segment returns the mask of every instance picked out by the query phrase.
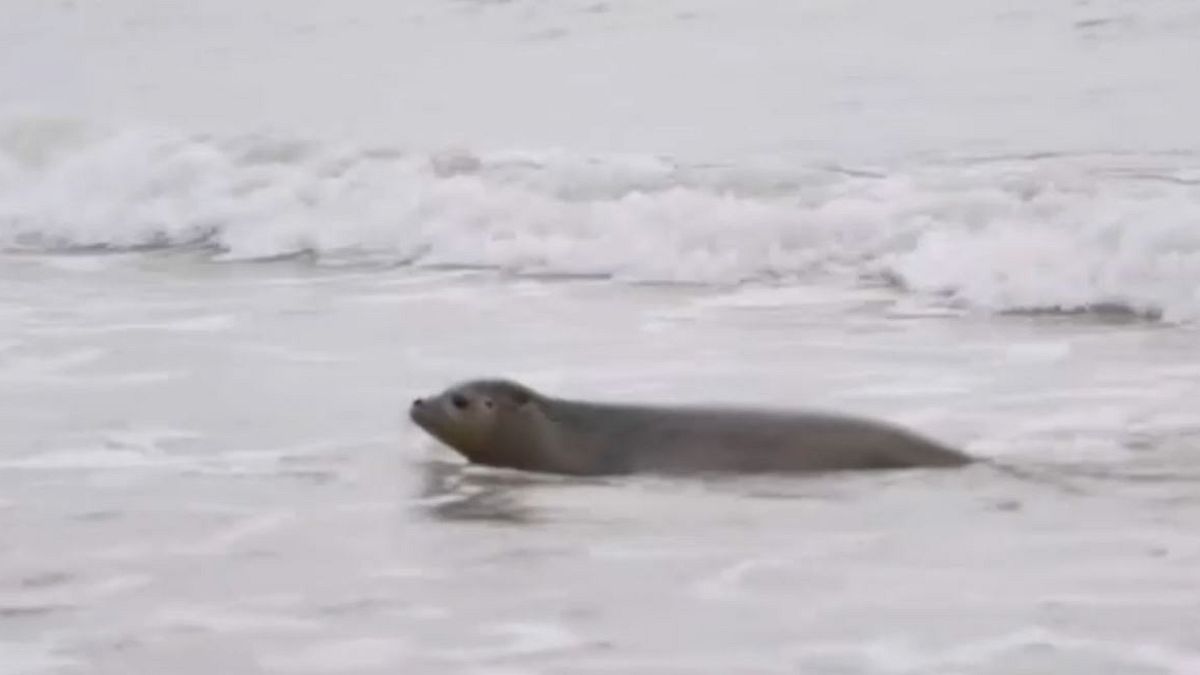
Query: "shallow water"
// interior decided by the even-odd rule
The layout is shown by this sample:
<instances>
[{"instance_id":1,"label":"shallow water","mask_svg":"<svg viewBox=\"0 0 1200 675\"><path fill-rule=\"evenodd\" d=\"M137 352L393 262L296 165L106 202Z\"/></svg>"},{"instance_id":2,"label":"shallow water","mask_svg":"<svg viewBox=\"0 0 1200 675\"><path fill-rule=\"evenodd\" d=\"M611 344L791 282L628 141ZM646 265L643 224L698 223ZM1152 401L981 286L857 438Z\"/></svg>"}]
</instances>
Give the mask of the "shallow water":
<instances>
[{"instance_id":1,"label":"shallow water","mask_svg":"<svg viewBox=\"0 0 1200 675\"><path fill-rule=\"evenodd\" d=\"M1200 97L1195 86L1200 14L1186 2L1101 0L1052 6L1030 1L872 3L578 0L191 3L9 1L0 14L0 673L584 673L1059 674L1200 672L1200 410ZM826 408L892 419L990 460L965 469L800 477L567 479L466 467L405 420L406 402L461 378L505 374L564 397Z\"/></svg>"},{"instance_id":2,"label":"shallow water","mask_svg":"<svg viewBox=\"0 0 1200 675\"><path fill-rule=\"evenodd\" d=\"M213 672L699 672L1187 672L1197 665L1200 602L1195 398L1200 381L1200 350L1183 333L1147 323L901 314L903 297L893 291L851 291L797 308L795 292L779 307L763 294L725 294L678 287L616 288L604 282L506 280L491 274L318 270L299 264L200 266L178 256L9 257L2 309L12 327L0 361L0 399L8 448L0 462L4 528L0 614L8 672ZM901 421L1024 471L1022 478L992 468L804 478L571 480L465 468L403 421L403 401L458 377L482 372L512 374L548 390L588 396L838 407Z\"/></svg>"}]
</instances>

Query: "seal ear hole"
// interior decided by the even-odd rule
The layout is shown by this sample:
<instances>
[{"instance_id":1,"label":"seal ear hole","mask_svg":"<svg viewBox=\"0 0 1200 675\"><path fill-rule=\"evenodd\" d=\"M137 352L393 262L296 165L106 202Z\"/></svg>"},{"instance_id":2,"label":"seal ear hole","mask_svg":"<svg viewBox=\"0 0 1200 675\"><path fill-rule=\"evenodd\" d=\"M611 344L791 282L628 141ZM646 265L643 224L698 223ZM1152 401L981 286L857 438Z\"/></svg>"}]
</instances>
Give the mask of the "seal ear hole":
<instances>
[{"instance_id":1,"label":"seal ear hole","mask_svg":"<svg viewBox=\"0 0 1200 675\"><path fill-rule=\"evenodd\" d=\"M487 398L483 400L484 406L489 409L491 409L494 407L494 403L492 399L488 398Z\"/></svg>"}]
</instances>

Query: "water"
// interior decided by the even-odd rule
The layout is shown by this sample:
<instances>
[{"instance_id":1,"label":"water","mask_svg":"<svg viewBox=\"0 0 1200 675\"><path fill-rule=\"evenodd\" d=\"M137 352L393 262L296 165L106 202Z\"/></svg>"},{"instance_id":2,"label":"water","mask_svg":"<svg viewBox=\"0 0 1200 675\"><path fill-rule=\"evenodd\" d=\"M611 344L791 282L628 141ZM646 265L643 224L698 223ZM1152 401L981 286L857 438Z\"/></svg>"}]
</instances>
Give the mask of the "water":
<instances>
[{"instance_id":1,"label":"water","mask_svg":"<svg viewBox=\"0 0 1200 675\"><path fill-rule=\"evenodd\" d=\"M1191 673L1200 670L1199 498L1200 168L1193 77L1200 13L1183 3L918 3L512 2L423 1L410 3L212 2L181 9L150 2L5 4L0 27L0 429L0 673L685 673ZM598 398L810 406L885 417L1021 470L1025 478L984 466L949 472L798 478L568 480L464 467L404 420L406 401L463 377L508 374L550 392Z\"/></svg>"}]
</instances>

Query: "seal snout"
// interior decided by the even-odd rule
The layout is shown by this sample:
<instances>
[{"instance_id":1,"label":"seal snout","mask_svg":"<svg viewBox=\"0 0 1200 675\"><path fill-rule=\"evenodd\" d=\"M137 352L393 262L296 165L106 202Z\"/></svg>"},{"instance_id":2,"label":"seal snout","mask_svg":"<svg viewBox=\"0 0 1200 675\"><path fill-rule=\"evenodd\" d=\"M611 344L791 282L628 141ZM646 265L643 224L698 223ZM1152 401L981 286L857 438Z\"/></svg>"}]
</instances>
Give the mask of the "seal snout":
<instances>
[{"instance_id":1,"label":"seal snout","mask_svg":"<svg viewBox=\"0 0 1200 675\"><path fill-rule=\"evenodd\" d=\"M409 409L410 416L414 417L426 411L428 406L423 398L414 398Z\"/></svg>"},{"instance_id":2,"label":"seal snout","mask_svg":"<svg viewBox=\"0 0 1200 675\"><path fill-rule=\"evenodd\" d=\"M431 411L430 407L425 399L420 397L413 399L408 411L409 418L420 425L424 426L424 424L427 420Z\"/></svg>"}]
</instances>

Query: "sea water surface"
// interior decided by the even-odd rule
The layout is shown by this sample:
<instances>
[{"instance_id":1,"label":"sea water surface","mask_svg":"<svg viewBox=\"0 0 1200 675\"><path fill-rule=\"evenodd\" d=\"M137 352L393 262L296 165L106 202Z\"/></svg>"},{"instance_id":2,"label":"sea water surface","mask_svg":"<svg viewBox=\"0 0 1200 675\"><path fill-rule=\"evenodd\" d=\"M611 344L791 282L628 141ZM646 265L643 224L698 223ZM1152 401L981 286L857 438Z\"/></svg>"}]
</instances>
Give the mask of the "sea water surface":
<instances>
[{"instance_id":1,"label":"sea water surface","mask_svg":"<svg viewBox=\"0 0 1200 675\"><path fill-rule=\"evenodd\" d=\"M1200 126L1194 66L1200 56L1200 11L1183 2L834 2L435 0L356 2L54 3L13 0L0 13L0 673L214 673L1200 673ZM570 479L467 467L404 419L410 399L477 375L509 375L553 394L606 399L815 407L891 419L995 462L961 470L829 476Z\"/></svg>"}]
</instances>

